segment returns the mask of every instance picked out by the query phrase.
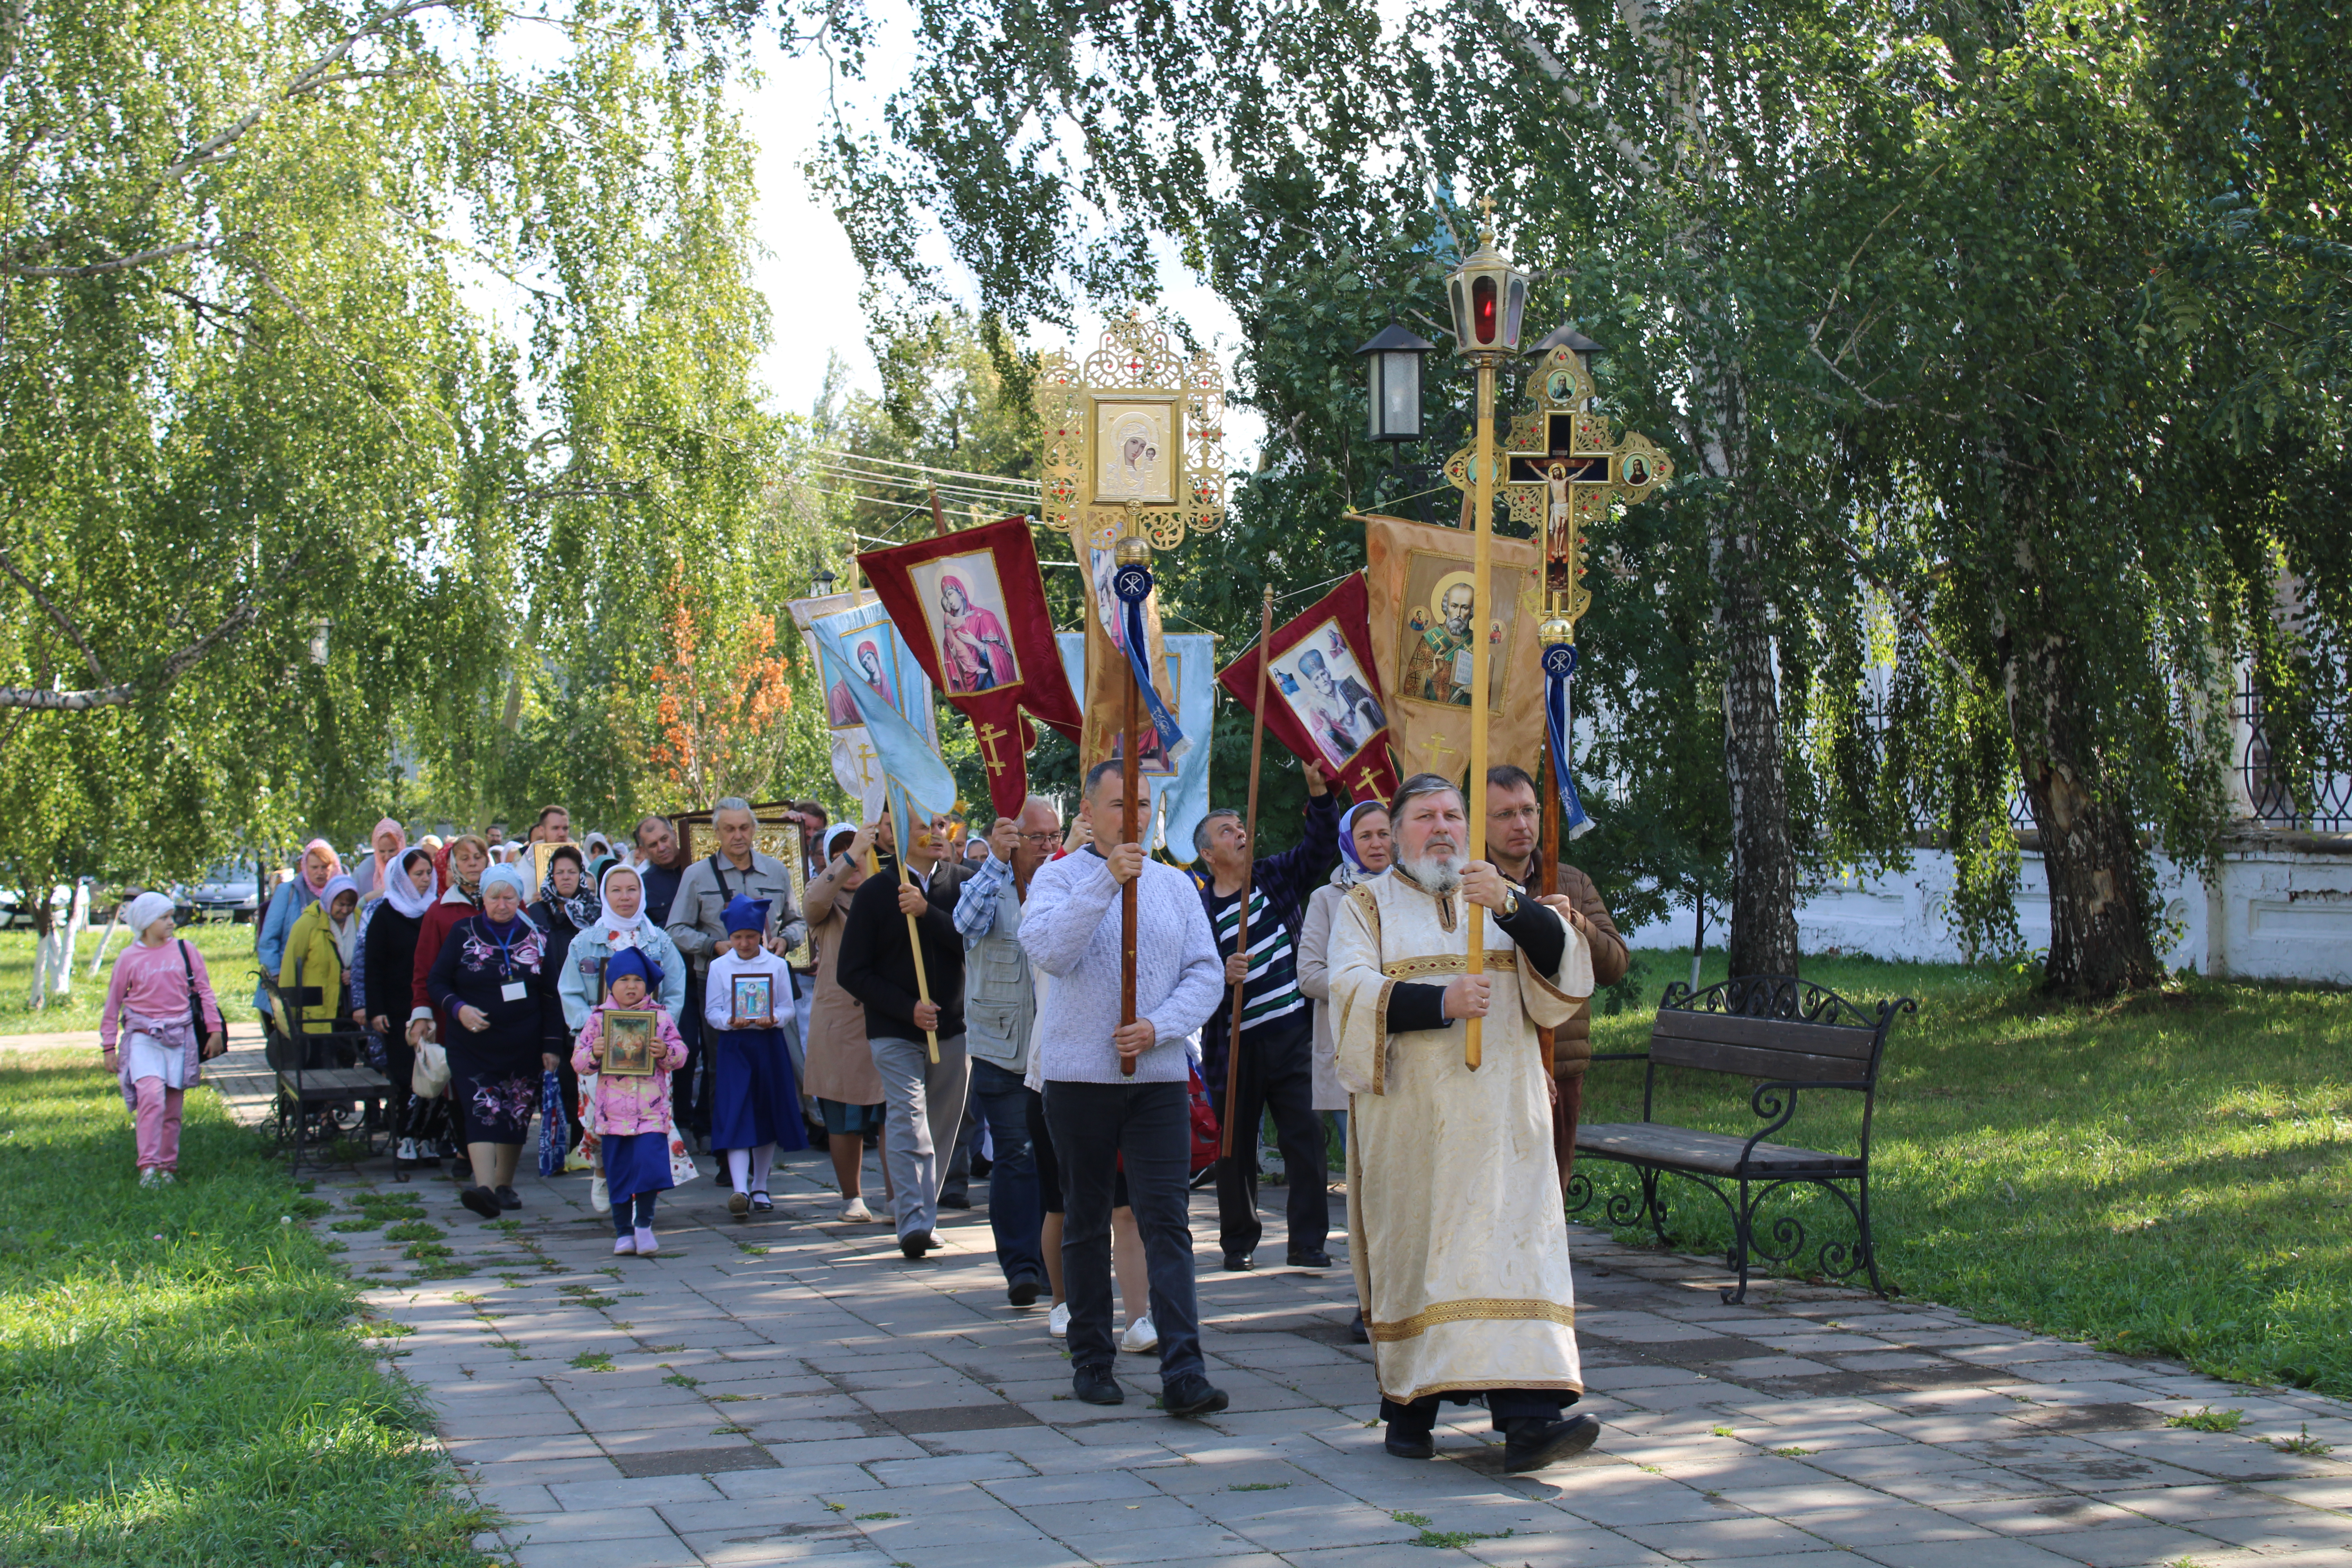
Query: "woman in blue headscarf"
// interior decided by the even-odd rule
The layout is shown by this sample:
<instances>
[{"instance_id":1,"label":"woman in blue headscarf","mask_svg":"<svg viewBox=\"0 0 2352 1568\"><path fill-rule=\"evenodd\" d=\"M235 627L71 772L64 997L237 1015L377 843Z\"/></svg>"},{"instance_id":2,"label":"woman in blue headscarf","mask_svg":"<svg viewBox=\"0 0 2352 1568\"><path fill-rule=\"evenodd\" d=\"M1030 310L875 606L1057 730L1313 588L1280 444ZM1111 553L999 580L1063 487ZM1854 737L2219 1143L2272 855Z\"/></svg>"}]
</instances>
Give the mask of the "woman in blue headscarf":
<instances>
[{"instance_id":1,"label":"woman in blue headscarf","mask_svg":"<svg viewBox=\"0 0 2352 1568\"><path fill-rule=\"evenodd\" d=\"M541 1075L571 1054L542 934L520 915L526 888L520 870L511 866L493 866L481 878L482 908L450 930L433 964L427 986L432 1000L457 1026L446 1044L456 1106L463 1125L476 1184L460 1193L460 1202L487 1219L522 1206L512 1178L540 1098Z\"/></svg>"},{"instance_id":2,"label":"woman in blue headscarf","mask_svg":"<svg viewBox=\"0 0 2352 1568\"><path fill-rule=\"evenodd\" d=\"M703 1022L712 1033L713 1090L710 1147L724 1151L733 1190L729 1210L739 1218L772 1210L768 1177L774 1151L807 1148L791 1057L777 1009L792 1006L791 973L782 958L767 951L762 941L768 926L769 902L738 894L720 914L730 940L709 966Z\"/></svg>"}]
</instances>

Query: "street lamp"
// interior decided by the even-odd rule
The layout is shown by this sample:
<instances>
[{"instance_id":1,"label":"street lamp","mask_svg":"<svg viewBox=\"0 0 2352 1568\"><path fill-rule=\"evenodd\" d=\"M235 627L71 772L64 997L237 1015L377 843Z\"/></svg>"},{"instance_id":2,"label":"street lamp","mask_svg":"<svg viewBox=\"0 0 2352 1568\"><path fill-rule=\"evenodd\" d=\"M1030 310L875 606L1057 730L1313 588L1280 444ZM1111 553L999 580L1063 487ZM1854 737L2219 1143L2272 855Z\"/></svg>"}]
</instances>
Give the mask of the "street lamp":
<instances>
[{"instance_id":1,"label":"street lamp","mask_svg":"<svg viewBox=\"0 0 2352 1568\"><path fill-rule=\"evenodd\" d=\"M811 596L821 597L831 595L837 581L835 574L826 568L821 567L811 578Z\"/></svg>"},{"instance_id":2,"label":"street lamp","mask_svg":"<svg viewBox=\"0 0 2352 1568\"><path fill-rule=\"evenodd\" d=\"M1416 440L1422 436L1422 374L1423 358L1435 345L1392 321L1356 352L1369 361L1369 439L1394 443Z\"/></svg>"},{"instance_id":3,"label":"street lamp","mask_svg":"<svg viewBox=\"0 0 2352 1568\"><path fill-rule=\"evenodd\" d=\"M1528 350L1528 357L1539 361L1556 348L1566 347L1577 355L1580 366L1589 378L1591 374L1591 356L1606 352L1603 346L1580 333L1572 326L1563 323Z\"/></svg>"}]
</instances>

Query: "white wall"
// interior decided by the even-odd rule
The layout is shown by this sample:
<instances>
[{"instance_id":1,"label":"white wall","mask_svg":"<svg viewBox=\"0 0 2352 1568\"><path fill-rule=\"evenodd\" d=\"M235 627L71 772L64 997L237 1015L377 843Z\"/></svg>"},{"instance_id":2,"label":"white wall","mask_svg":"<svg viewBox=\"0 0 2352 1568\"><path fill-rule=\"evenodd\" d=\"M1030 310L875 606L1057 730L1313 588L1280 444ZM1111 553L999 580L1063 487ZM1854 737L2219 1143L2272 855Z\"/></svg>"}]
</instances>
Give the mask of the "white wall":
<instances>
[{"instance_id":1,"label":"white wall","mask_svg":"<svg viewBox=\"0 0 2352 1568\"><path fill-rule=\"evenodd\" d=\"M2352 853L2320 853L2270 847L2256 841L2228 854L2211 888L2161 857L2155 863L2167 927L2176 940L2160 955L2168 964L2205 973L2352 984ZM1958 963L1963 956L1948 918L1953 859L1948 851L1917 851L1907 873L1874 879L1850 878L1816 890L1798 907L1800 942L1807 953L1849 952L1897 960ZM2050 927L2047 890L2039 854L2024 857L2018 901L2019 923L2030 949L2047 949ZM1692 921L1687 908L1626 935L1633 947L1688 950ZM1719 947L1723 932L1710 926L1709 946Z\"/></svg>"}]
</instances>

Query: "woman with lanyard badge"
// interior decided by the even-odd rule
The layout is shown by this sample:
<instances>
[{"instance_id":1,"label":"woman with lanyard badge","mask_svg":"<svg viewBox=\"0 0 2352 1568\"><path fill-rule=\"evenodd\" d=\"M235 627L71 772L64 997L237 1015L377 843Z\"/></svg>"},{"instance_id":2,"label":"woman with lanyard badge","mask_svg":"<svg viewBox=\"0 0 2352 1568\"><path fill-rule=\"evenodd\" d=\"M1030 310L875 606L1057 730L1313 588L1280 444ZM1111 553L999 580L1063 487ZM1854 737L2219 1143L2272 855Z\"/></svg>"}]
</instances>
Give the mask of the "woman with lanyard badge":
<instances>
[{"instance_id":1,"label":"woman with lanyard badge","mask_svg":"<svg viewBox=\"0 0 2352 1568\"><path fill-rule=\"evenodd\" d=\"M482 876L482 909L450 931L432 965L429 986L432 1001L457 1025L446 1043L456 1109L462 1122L476 1184L459 1194L466 1207L488 1219L522 1205L511 1182L539 1100L541 1071L551 1070L566 1047L553 975L546 972L543 937L520 914L525 882L519 868L499 865Z\"/></svg>"}]
</instances>

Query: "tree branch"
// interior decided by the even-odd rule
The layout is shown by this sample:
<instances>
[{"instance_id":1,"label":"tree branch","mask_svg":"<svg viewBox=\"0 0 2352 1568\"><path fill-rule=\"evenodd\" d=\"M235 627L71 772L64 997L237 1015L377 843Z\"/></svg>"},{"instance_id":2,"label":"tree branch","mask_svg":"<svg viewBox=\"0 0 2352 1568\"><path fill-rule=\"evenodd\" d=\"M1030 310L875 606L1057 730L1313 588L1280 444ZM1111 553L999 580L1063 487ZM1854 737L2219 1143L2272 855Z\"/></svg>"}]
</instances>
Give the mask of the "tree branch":
<instances>
[{"instance_id":1,"label":"tree branch","mask_svg":"<svg viewBox=\"0 0 2352 1568\"><path fill-rule=\"evenodd\" d=\"M0 271L17 278L38 279L81 279L116 272L195 252L210 249L222 242L224 237L163 247L85 265L55 267L29 265L9 259L0 259Z\"/></svg>"},{"instance_id":2,"label":"tree branch","mask_svg":"<svg viewBox=\"0 0 2352 1568\"><path fill-rule=\"evenodd\" d=\"M1485 9L1545 76L1550 79L1562 100L1576 110L1594 108L1591 99L1572 81L1570 68L1520 22L1499 6L1489 5ZM1605 111L1601 113L1602 131L1621 157L1646 177L1654 177L1658 171L1655 162L1643 150L1638 142Z\"/></svg>"},{"instance_id":3,"label":"tree branch","mask_svg":"<svg viewBox=\"0 0 2352 1568\"><path fill-rule=\"evenodd\" d=\"M104 685L109 679L96 655L78 628L41 590L19 571L12 560L4 552L0 552L0 571L5 571L44 611L59 632L81 652L93 680Z\"/></svg>"},{"instance_id":4,"label":"tree branch","mask_svg":"<svg viewBox=\"0 0 2352 1568\"><path fill-rule=\"evenodd\" d=\"M85 711L100 707L129 704L143 693L139 686L130 681L75 690L55 690L0 686L0 710L26 710L58 711ZM167 658L145 687L145 695L160 695L215 648L242 631L260 613L260 598L257 591L210 631ZM289 572L299 567L299 557L288 563Z\"/></svg>"}]
</instances>

